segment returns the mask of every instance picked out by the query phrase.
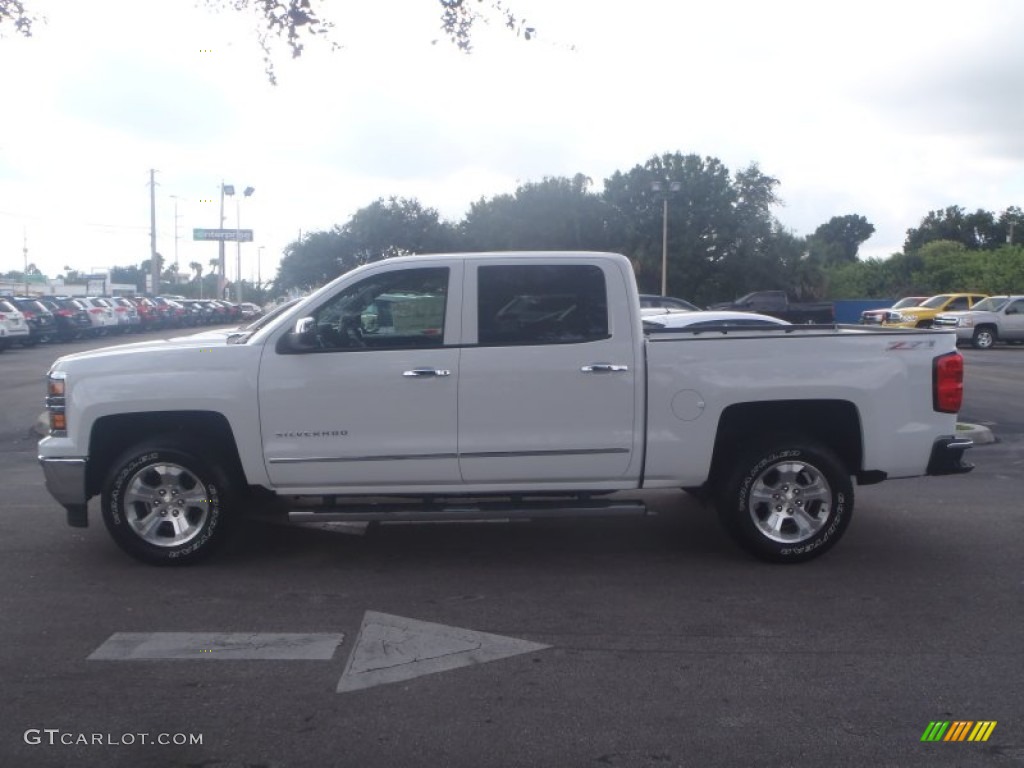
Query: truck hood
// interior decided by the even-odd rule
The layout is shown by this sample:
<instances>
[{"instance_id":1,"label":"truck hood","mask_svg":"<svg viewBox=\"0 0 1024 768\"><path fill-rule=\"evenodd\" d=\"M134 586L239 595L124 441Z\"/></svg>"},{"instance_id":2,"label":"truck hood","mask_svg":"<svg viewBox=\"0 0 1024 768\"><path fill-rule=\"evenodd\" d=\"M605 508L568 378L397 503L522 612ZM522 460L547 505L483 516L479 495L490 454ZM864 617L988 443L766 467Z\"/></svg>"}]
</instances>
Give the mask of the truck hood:
<instances>
[{"instance_id":1,"label":"truck hood","mask_svg":"<svg viewBox=\"0 0 1024 768\"><path fill-rule=\"evenodd\" d=\"M94 350L79 352L62 356L55 361L52 367L56 367L66 362L95 359L158 354L162 351L195 347L209 348L226 346L227 333L222 337L212 337L205 334L194 336L188 336L165 340L156 340L106 347Z\"/></svg>"},{"instance_id":2,"label":"truck hood","mask_svg":"<svg viewBox=\"0 0 1024 768\"><path fill-rule=\"evenodd\" d=\"M961 310L957 311L942 312L936 315L936 319L943 318L951 318L955 319L962 318L969 318L974 320L983 319L992 319L996 316L994 312L971 310Z\"/></svg>"}]
</instances>

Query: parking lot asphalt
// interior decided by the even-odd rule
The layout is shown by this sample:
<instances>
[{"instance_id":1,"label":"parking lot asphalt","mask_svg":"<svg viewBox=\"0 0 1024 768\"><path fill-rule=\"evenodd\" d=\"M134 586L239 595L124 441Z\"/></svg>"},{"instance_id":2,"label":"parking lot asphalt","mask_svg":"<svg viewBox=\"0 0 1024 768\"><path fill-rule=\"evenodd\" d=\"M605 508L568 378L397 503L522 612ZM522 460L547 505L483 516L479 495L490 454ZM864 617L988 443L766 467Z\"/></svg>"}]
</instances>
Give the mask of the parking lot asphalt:
<instances>
[{"instance_id":1,"label":"parking lot asphalt","mask_svg":"<svg viewBox=\"0 0 1024 768\"><path fill-rule=\"evenodd\" d=\"M1017 394L1024 371L1024 349L967 350L967 397L962 416L992 426L1000 441L971 451L978 468L968 475L895 481L857 489L857 512L844 542L818 561L791 567L765 565L739 552L719 529L713 515L681 492L647 493L656 518L525 523L372 526L360 534L251 526L218 559L185 570L147 567L126 558L110 541L93 508L90 529L67 528L60 508L45 494L29 428L42 398L42 374L58 349L10 350L0 360L6 398L0 440L4 498L0 527L0 765L149 766L651 766L1024 765L1024 581L1019 574L1024 531L1024 431ZM930 722L996 722L986 742L921 742ZM185 744L143 743L142 736L184 738Z\"/></svg>"}]
</instances>

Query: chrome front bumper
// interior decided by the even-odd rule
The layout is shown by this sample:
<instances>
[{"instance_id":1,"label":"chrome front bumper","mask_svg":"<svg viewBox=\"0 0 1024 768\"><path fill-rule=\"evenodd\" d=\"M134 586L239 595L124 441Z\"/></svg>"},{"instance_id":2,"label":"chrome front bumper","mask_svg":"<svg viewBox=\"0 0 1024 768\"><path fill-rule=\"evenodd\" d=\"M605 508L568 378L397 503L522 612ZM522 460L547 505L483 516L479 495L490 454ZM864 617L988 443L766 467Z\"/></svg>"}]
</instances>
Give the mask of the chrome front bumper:
<instances>
[{"instance_id":1,"label":"chrome front bumper","mask_svg":"<svg viewBox=\"0 0 1024 768\"><path fill-rule=\"evenodd\" d=\"M88 499L86 488L86 458L53 458L40 456L39 460L43 470L47 490L66 509L68 524L75 527L85 527L87 523L86 507Z\"/></svg>"}]
</instances>

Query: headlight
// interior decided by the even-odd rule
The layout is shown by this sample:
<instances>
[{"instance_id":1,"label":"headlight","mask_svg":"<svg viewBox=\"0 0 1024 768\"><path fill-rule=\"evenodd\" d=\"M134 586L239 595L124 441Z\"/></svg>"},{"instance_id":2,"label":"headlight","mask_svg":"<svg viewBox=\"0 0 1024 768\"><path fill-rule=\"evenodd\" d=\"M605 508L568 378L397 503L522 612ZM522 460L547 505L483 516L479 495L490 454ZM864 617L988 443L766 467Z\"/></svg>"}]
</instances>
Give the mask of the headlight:
<instances>
[{"instance_id":1,"label":"headlight","mask_svg":"<svg viewBox=\"0 0 1024 768\"><path fill-rule=\"evenodd\" d=\"M67 437L67 428L65 408L66 400L66 372L52 372L47 375L47 395L45 401L47 411L49 415L50 435L56 437Z\"/></svg>"},{"instance_id":2,"label":"headlight","mask_svg":"<svg viewBox=\"0 0 1024 768\"><path fill-rule=\"evenodd\" d=\"M903 313L897 311L892 312L888 313L888 320L891 322L901 322L905 319Z\"/></svg>"}]
</instances>

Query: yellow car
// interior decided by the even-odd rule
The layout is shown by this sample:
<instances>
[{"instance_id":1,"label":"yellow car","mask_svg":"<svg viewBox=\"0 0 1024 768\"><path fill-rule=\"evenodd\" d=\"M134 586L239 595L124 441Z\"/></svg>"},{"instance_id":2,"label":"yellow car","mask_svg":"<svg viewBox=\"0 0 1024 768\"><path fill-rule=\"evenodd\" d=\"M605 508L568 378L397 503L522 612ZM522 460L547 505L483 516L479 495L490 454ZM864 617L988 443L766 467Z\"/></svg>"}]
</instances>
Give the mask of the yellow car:
<instances>
[{"instance_id":1,"label":"yellow car","mask_svg":"<svg viewBox=\"0 0 1024 768\"><path fill-rule=\"evenodd\" d=\"M884 323L885 327L908 328L931 328L935 317L939 314L944 312L969 310L978 302L988 297L984 294L964 293L934 295L915 307L911 307L894 312L890 311Z\"/></svg>"}]
</instances>

